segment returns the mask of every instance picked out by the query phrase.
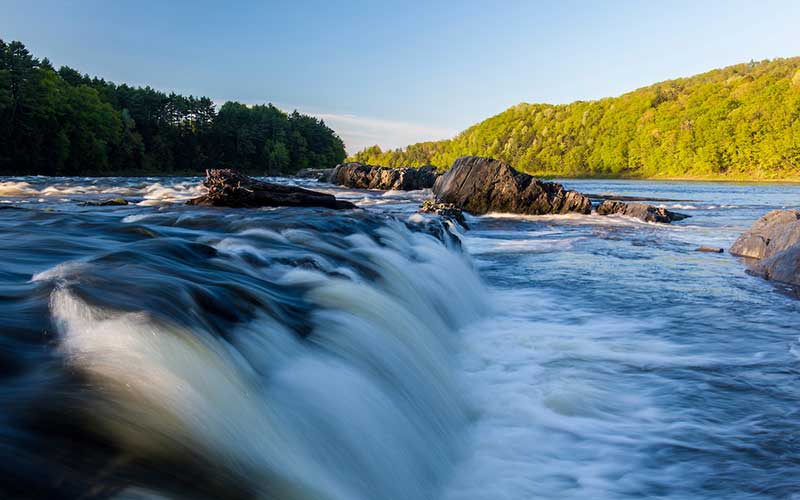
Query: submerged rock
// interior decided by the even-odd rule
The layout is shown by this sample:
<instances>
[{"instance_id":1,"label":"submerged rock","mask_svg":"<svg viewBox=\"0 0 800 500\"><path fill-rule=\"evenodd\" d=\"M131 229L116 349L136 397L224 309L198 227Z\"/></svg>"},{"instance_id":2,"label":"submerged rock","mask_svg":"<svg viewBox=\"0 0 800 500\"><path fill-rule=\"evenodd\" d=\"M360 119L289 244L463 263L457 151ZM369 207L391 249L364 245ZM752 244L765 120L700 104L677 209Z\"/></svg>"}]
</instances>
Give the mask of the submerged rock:
<instances>
[{"instance_id":1,"label":"submerged rock","mask_svg":"<svg viewBox=\"0 0 800 500\"><path fill-rule=\"evenodd\" d=\"M800 241L800 210L774 210L761 217L751 228L740 236L729 250L731 254L739 256L760 259L772 256L786 249Z\"/></svg>"},{"instance_id":2,"label":"submerged rock","mask_svg":"<svg viewBox=\"0 0 800 500\"><path fill-rule=\"evenodd\" d=\"M460 225L465 229L469 229L461 209L451 203L437 203L433 200L425 200L421 206L419 212L422 213L428 213L438 215L444 219L452 221Z\"/></svg>"},{"instance_id":3,"label":"submerged rock","mask_svg":"<svg viewBox=\"0 0 800 500\"><path fill-rule=\"evenodd\" d=\"M437 174L435 167L431 166L426 166L418 168L393 168L368 165L356 162L351 162L338 165L331 172L329 182L347 187L364 189L399 190L419 190L433 187Z\"/></svg>"},{"instance_id":4,"label":"submerged rock","mask_svg":"<svg viewBox=\"0 0 800 500\"><path fill-rule=\"evenodd\" d=\"M682 220L691 216L683 214L672 212L664 208L654 206L642 203L626 203L618 201L608 200L604 200L596 209L597 215L622 215L637 218L647 222L666 223Z\"/></svg>"},{"instance_id":5,"label":"submerged rock","mask_svg":"<svg viewBox=\"0 0 800 500\"><path fill-rule=\"evenodd\" d=\"M748 263L748 272L766 279L796 286L800 286L800 210L776 210L768 213L762 217L747 231L740 236L729 250L731 254L752 259Z\"/></svg>"},{"instance_id":6,"label":"submerged rock","mask_svg":"<svg viewBox=\"0 0 800 500\"><path fill-rule=\"evenodd\" d=\"M491 212L501 212L533 215L550 214L561 214L571 212L586 214L591 213L591 203L589 198L576 191L567 190L560 184L552 182L543 182L527 174L519 172L506 163L495 159L471 156L466 156L457 159L449 170L436 180L433 189L437 202L444 203L451 203L472 214L483 214Z\"/></svg>"},{"instance_id":7,"label":"submerged rock","mask_svg":"<svg viewBox=\"0 0 800 500\"><path fill-rule=\"evenodd\" d=\"M346 201L338 200L332 195L296 187L264 182L249 177L230 169L215 169L206 171L206 178L203 184L209 189L205 195L189 200L186 204L193 205L240 208L277 207L282 206L305 207L321 207L335 209L344 209L357 208L354 204Z\"/></svg>"},{"instance_id":8,"label":"submerged rock","mask_svg":"<svg viewBox=\"0 0 800 500\"><path fill-rule=\"evenodd\" d=\"M124 206L129 204L129 202L122 198L115 198L111 199L108 199L96 201L89 201L81 203L81 206Z\"/></svg>"}]
</instances>

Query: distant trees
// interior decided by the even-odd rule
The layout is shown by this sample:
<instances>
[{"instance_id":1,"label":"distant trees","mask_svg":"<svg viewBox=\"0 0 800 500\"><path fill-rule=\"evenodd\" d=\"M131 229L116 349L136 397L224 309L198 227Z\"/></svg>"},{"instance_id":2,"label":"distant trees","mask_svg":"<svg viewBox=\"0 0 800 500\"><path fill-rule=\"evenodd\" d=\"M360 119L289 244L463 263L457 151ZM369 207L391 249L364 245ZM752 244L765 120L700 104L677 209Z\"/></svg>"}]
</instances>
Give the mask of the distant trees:
<instances>
[{"instance_id":1,"label":"distant trees","mask_svg":"<svg viewBox=\"0 0 800 500\"><path fill-rule=\"evenodd\" d=\"M418 166L430 164L445 168L461 155L481 155L499 158L528 173L545 176L678 177L774 179L800 176L800 57L742 64L690 77L663 82L616 97L587 102L579 101L568 105L520 104L469 128L451 140L413 144L403 150L383 151L376 145L353 155L357 161L390 166Z\"/></svg>"},{"instance_id":2,"label":"distant trees","mask_svg":"<svg viewBox=\"0 0 800 500\"><path fill-rule=\"evenodd\" d=\"M45 175L176 174L198 172L205 168L220 166L236 168L255 175L294 171L306 167L331 167L345 158L344 144L338 136L320 120L296 112L288 114L271 105L248 106L228 101L218 110L209 98L162 93L149 87L142 88L115 84L96 77L92 78L66 66L56 71L47 59L37 60L20 42L0 40L0 175L40 174Z\"/></svg>"}]
</instances>

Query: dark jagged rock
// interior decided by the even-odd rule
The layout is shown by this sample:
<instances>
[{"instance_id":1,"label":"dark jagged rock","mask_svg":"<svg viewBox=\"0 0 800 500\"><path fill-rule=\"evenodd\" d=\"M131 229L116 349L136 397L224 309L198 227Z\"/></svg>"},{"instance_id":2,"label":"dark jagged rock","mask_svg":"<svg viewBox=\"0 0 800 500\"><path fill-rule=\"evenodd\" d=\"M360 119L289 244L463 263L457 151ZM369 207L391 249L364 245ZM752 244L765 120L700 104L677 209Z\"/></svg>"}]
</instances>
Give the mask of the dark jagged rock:
<instances>
[{"instance_id":1,"label":"dark jagged rock","mask_svg":"<svg viewBox=\"0 0 800 500\"><path fill-rule=\"evenodd\" d=\"M129 202L122 198L114 198L112 199L108 199L96 201L90 201L84 202L79 205L83 206L124 206L129 204Z\"/></svg>"},{"instance_id":2,"label":"dark jagged rock","mask_svg":"<svg viewBox=\"0 0 800 500\"><path fill-rule=\"evenodd\" d=\"M758 259L766 258L785 250L800 241L800 210L774 210L761 217L751 228L740 236L730 249L730 253L734 255Z\"/></svg>"},{"instance_id":3,"label":"dark jagged rock","mask_svg":"<svg viewBox=\"0 0 800 500\"><path fill-rule=\"evenodd\" d=\"M418 168L393 168L368 165L356 162L339 164L334 168L330 176L329 182L347 187L364 189L399 190L405 191L432 188L437 176L435 166L426 166Z\"/></svg>"},{"instance_id":4,"label":"dark jagged rock","mask_svg":"<svg viewBox=\"0 0 800 500\"><path fill-rule=\"evenodd\" d=\"M460 225L465 229L469 229L461 209L451 203L437 203L433 200L425 200L421 206L419 212L422 213L428 213L438 215L444 219L452 221Z\"/></svg>"},{"instance_id":5,"label":"dark jagged rock","mask_svg":"<svg viewBox=\"0 0 800 500\"><path fill-rule=\"evenodd\" d=\"M499 160L472 156L466 156L457 159L449 170L437 179L433 189L437 202L444 203L451 203L469 213L482 214L493 212L515 213L532 215L551 214L561 214L571 212L590 214L592 205L589 198L575 191L565 190L561 184L550 182L543 182L527 174L519 172L509 165Z\"/></svg>"},{"instance_id":6,"label":"dark jagged rock","mask_svg":"<svg viewBox=\"0 0 800 500\"><path fill-rule=\"evenodd\" d=\"M344 209L357 208L351 203L346 201L338 200L332 195L296 187L264 182L249 177L229 169L206 170L206 178L203 183L208 190L206 194L188 201L189 205L241 208L276 207L280 206L303 207L321 207L335 209Z\"/></svg>"},{"instance_id":7,"label":"dark jagged rock","mask_svg":"<svg viewBox=\"0 0 800 500\"><path fill-rule=\"evenodd\" d=\"M300 178L308 178L315 179L319 181L328 181L333 171L334 170L330 168L326 169L322 169L306 168L298 171L295 175L295 177Z\"/></svg>"},{"instance_id":8,"label":"dark jagged rock","mask_svg":"<svg viewBox=\"0 0 800 500\"><path fill-rule=\"evenodd\" d=\"M614 215L614 214L637 218L646 222L667 223L682 220L691 216L683 214L672 212L667 209L641 203L626 203L618 201L604 200L596 209L597 215Z\"/></svg>"}]
</instances>

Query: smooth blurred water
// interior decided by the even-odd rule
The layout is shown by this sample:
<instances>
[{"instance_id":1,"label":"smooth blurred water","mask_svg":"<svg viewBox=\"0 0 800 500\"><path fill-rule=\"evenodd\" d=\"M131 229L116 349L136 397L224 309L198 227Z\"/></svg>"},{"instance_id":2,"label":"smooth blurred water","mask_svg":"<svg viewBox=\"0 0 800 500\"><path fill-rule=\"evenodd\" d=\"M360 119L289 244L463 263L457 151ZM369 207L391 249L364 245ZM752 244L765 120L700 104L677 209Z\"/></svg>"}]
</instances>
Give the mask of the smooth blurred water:
<instances>
[{"instance_id":1,"label":"smooth blurred water","mask_svg":"<svg viewBox=\"0 0 800 500\"><path fill-rule=\"evenodd\" d=\"M182 201L198 193L199 178L0 179L0 204L21 208L0 210L0 368L3 411L0 415L0 491L13 498L129 497L157 493L168 497L473 499L660 498L789 499L800 493L800 306L792 292L746 274L742 263L730 255L695 252L699 245L726 247L767 210L800 205L800 186L626 181L564 181L578 191L681 200L654 203L693 216L672 225L648 224L626 218L572 215L529 217L498 214L468 218L471 230L460 235L464 249L444 238L437 220L413 214L429 193L348 190L310 181L281 179L348 198L366 210L337 212L314 209L226 210L182 206ZM84 207L78 201L126 196L133 204L119 207Z\"/></svg>"}]
</instances>

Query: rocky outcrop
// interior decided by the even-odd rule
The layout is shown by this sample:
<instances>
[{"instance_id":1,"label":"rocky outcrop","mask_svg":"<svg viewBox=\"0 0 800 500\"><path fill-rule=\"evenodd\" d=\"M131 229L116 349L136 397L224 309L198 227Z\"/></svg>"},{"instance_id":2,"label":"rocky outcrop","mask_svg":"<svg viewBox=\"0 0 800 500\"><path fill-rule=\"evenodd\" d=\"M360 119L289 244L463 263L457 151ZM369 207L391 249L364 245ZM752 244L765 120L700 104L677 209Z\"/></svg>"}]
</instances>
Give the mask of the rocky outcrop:
<instances>
[{"instance_id":1,"label":"rocky outcrop","mask_svg":"<svg viewBox=\"0 0 800 500\"><path fill-rule=\"evenodd\" d=\"M419 212L437 215L446 220L449 220L460 225L465 229L469 229L461 209L451 203L438 203L433 200L425 200L420 207Z\"/></svg>"},{"instance_id":2,"label":"rocky outcrop","mask_svg":"<svg viewBox=\"0 0 800 500\"><path fill-rule=\"evenodd\" d=\"M332 195L296 187L264 182L249 177L229 169L206 170L206 178L203 184L209 190L206 194L188 201L189 205L241 208L276 207L282 206L299 207L321 207L335 209L343 209L356 208L352 203L346 201L338 200Z\"/></svg>"},{"instance_id":3,"label":"rocky outcrop","mask_svg":"<svg viewBox=\"0 0 800 500\"><path fill-rule=\"evenodd\" d=\"M323 169L306 168L298 171L295 175L296 178L306 178L315 179L319 181L328 181L333 171L331 168Z\"/></svg>"},{"instance_id":4,"label":"rocky outcrop","mask_svg":"<svg viewBox=\"0 0 800 500\"><path fill-rule=\"evenodd\" d=\"M740 236L730 249L730 253L734 255L758 259L770 257L800 242L800 210L776 210L768 213L762 217L747 231Z\"/></svg>"},{"instance_id":5,"label":"rocky outcrop","mask_svg":"<svg viewBox=\"0 0 800 500\"><path fill-rule=\"evenodd\" d=\"M451 203L469 213L482 214L493 212L513 213L533 215L550 214L561 214L571 212L590 214L592 206L589 198L575 191L565 190L561 184L541 181L527 174L519 172L509 165L499 160L480 157L469 156L458 158L447 172L436 179L433 190L438 203Z\"/></svg>"},{"instance_id":6,"label":"rocky outcrop","mask_svg":"<svg viewBox=\"0 0 800 500\"><path fill-rule=\"evenodd\" d=\"M596 211L597 215L621 215L640 219L647 222L666 223L686 219L688 215L672 212L666 209L642 203L626 203L618 201L609 200L605 200L597 206Z\"/></svg>"},{"instance_id":7,"label":"rocky outcrop","mask_svg":"<svg viewBox=\"0 0 800 500\"><path fill-rule=\"evenodd\" d=\"M393 168L367 165L362 163L352 162L338 165L334 168L330 176L329 182L347 187L364 189L399 190L405 191L425 189L432 187L437 176L435 166L426 166L418 168Z\"/></svg>"}]
</instances>

